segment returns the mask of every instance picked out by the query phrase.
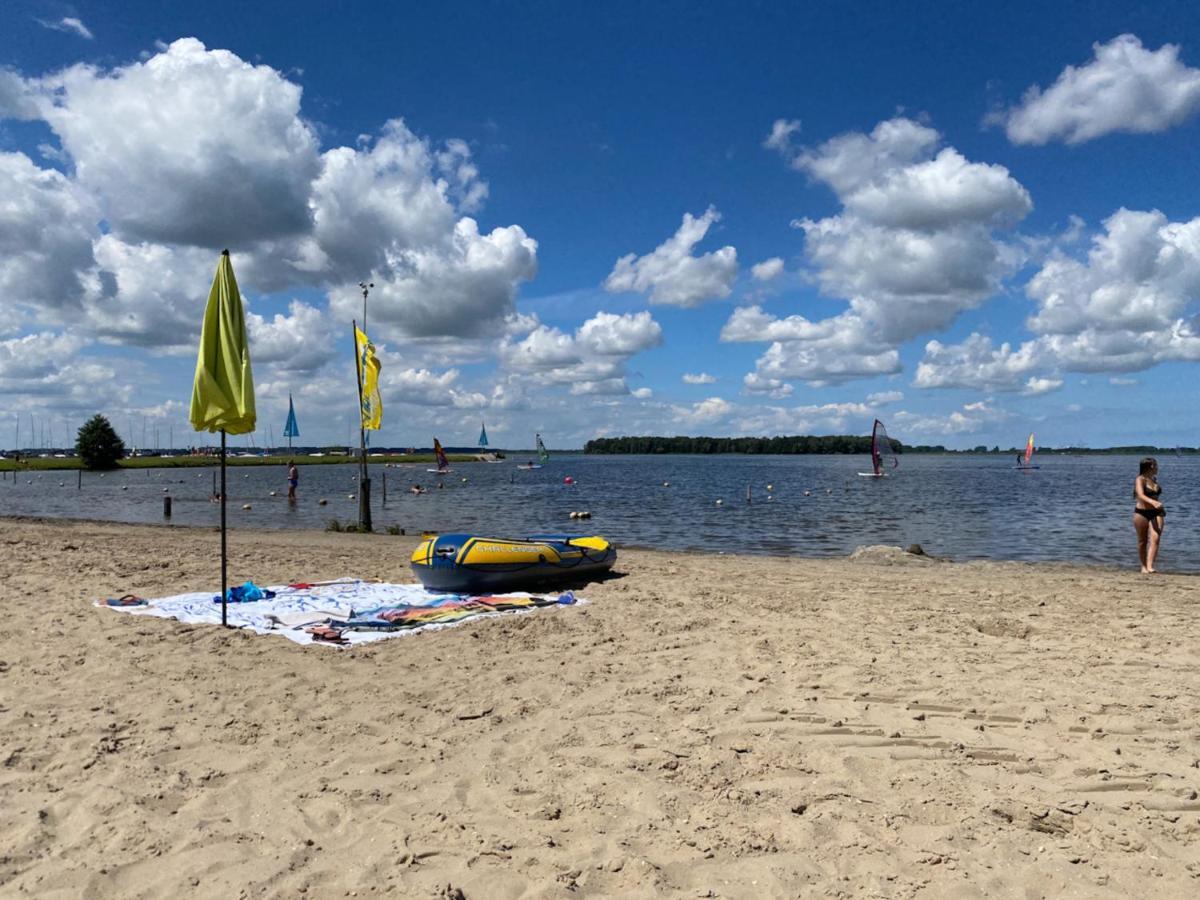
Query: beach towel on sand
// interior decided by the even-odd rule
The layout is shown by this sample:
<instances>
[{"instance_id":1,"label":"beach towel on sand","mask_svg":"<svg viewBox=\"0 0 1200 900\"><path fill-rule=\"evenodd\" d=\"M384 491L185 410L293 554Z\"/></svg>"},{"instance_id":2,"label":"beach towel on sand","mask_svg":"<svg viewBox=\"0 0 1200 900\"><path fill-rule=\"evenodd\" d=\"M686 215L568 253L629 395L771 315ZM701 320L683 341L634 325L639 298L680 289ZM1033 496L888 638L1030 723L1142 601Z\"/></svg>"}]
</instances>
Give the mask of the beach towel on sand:
<instances>
[{"instance_id":1,"label":"beach towel on sand","mask_svg":"<svg viewBox=\"0 0 1200 900\"><path fill-rule=\"evenodd\" d=\"M300 644L322 643L328 646L349 646L437 628L451 627L473 618L531 612L544 607L586 602L567 592L561 595L531 595L526 593L480 596L432 593L419 584L390 584L346 579L339 581L299 586L271 586L274 598L238 603L228 608L228 625L262 634L280 634ZM113 606L116 611L132 615L148 615L196 624L220 624L220 605L212 603L212 592L198 592L150 600L133 607ZM307 629L325 626L339 633L345 642L331 642L329 632L308 633ZM350 619L358 619L359 627L347 628ZM108 607L104 600L95 605Z\"/></svg>"},{"instance_id":2,"label":"beach towel on sand","mask_svg":"<svg viewBox=\"0 0 1200 900\"><path fill-rule=\"evenodd\" d=\"M557 605L571 605L577 601L570 591L558 596L512 595L486 596L444 595L445 599L427 606L402 604L355 612L344 624L345 628L354 631L376 631L385 632L417 629L434 624L452 624L474 617L491 613L523 611Z\"/></svg>"}]
</instances>

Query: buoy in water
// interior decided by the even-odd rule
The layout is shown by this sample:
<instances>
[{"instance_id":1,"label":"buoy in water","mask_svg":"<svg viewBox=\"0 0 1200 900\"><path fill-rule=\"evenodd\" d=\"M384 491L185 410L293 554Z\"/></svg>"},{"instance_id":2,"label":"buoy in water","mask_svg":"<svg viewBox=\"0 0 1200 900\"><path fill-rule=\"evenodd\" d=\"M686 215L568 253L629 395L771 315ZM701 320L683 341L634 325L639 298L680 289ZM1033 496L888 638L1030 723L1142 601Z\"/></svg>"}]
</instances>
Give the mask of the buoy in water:
<instances>
[{"instance_id":1,"label":"buoy in water","mask_svg":"<svg viewBox=\"0 0 1200 900\"><path fill-rule=\"evenodd\" d=\"M124 491L128 490L128 486L122 486L122 490ZM33 482L28 482L31 483Z\"/></svg>"},{"instance_id":2,"label":"buoy in water","mask_svg":"<svg viewBox=\"0 0 1200 900\"><path fill-rule=\"evenodd\" d=\"M810 490L807 490L803 491L803 496L811 496L811 492Z\"/></svg>"},{"instance_id":3,"label":"buoy in water","mask_svg":"<svg viewBox=\"0 0 1200 900\"><path fill-rule=\"evenodd\" d=\"M346 499L354 500L356 495L354 494L349 494Z\"/></svg>"},{"instance_id":4,"label":"buoy in water","mask_svg":"<svg viewBox=\"0 0 1200 900\"><path fill-rule=\"evenodd\" d=\"M578 519L580 515L577 511L573 511L569 513L569 518L574 519Z\"/></svg>"},{"instance_id":5,"label":"buoy in water","mask_svg":"<svg viewBox=\"0 0 1200 900\"><path fill-rule=\"evenodd\" d=\"M61 486L65 486L65 482L61 481L59 483L60 488Z\"/></svg>"},{"instance_id":6,"label":"buoy in water","mask_svg":"<svg viewBox=\"0 0 1200 900\"><path fill-rule=\"evenodd\" d=\"M251 504L243 504L242 509L245 510L251 510L252 508Z\"/></svg>"},{"instance_id":7,"label":"buoy in water","mask_svg":"<svg viewBox=\"0 0 1200 900\"><path fill-rule=\"evenodd\" d=\"M765 489L769 492L773 490L773 486L772 484L768 484Z\"/></svg>"},{"instance_id":8,"label":"buoy in water","mask_svg":"<svg viewBox=\"0 0 1200 900\"><path fill-rule=\"evenodd\" d=\"M466 483L468 482L468 478L466 477L464 477L461 479L462 483Z\"/></svg>"},{"instance_id":9,"label":"buoy in water","mask_svg":"<svg viewBox=\"0 0 1200 900\"><path fill-rule=\"evenodd\" d=\"M715 505L719 506L723 505L723 500L721 499L717 499Z\"/></svg>"},{"instance_id":10,"label":"buoy in water","mask_svg":"<svg viewBox=\"0 0 1200 900\"><path fill-rule=\"evenodd\" d=\"M585 512L580 512L578 518L583 519L590 519L591 515L590 511L583 511Z\"/></svg>"},{"instance_id":11,"label":"buoy in water","mask_svg":"<svg viewBox=\"0 0 1200 900\"><path fill-rule=\"evenodd\" d=\"M169 488L165 487L162 490L163 493L167 493L169 492Z\"/></svg>"},{"instance_id":12,"label":"buoy in water","mask_svg":"<svg viewBox=\"0 0 1200 900\"><path fill-rule=\"evenodd\" d=\"M574 477L568 475L564 477L563 482L564 484L571 485L575 483Z\"/></svg>"},{"instance_id":13,"label":"buoy in water","mask_svg":"<svg viewBox=\"0 0 1200 900\"><path fill-rule=\"evenodd\" d=\"M276 491L270 491L268 495L273 497L278 495Z\"/></svg>"},{"instance_id":14,"label":"buoy in water","mask_svg":"<svg viewBox=\"0 0 1200 900\"><path fill-rule=\"evenodd\" d=\"M671 486L670 485L670 482L668 481L664 481L662 486L667 487Z\"/></svg>"},{"instance_id":15,"label":"buoy in water","mask_svg":"<svg viewBox=\"0 0 1200 900\"><path fill-rule=\"evenodd\" d=\"M323 506L327 505L327 500L325 499L320 499L319 498L318 503L319 506Z\"/></svg>"}]
</instances>

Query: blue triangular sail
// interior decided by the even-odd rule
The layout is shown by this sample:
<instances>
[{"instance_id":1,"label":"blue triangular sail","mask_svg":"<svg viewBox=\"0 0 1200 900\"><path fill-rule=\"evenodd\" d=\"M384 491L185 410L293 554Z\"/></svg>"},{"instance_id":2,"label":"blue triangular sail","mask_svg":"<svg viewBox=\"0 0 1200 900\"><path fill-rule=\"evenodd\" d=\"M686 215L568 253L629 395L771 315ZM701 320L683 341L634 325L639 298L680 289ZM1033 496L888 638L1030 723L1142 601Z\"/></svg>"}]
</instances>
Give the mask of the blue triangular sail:
<instances>
[{"instance_id":1,"label":"blue triangular sail","mask_svg":"<svg viewBox=\"0 0 1200 900\"><path fill-rule=\"evenodd\" d=\"M289 411L283 434L284 436L289 438L296 437L300 435L296 418L294 407L291 396L289 394Z\"/></svg>"},{"instance_id":2,"label":"blue triangular sail","mask_svg":"<svg viewBox=\"0 0 1200 900\"><path fill-rule=\"evenodd\" d=\"M481 423L481 430L478 442L478 446L483 447L488 447L488 440L484 423Z\"/></svg>"}]
</instances>

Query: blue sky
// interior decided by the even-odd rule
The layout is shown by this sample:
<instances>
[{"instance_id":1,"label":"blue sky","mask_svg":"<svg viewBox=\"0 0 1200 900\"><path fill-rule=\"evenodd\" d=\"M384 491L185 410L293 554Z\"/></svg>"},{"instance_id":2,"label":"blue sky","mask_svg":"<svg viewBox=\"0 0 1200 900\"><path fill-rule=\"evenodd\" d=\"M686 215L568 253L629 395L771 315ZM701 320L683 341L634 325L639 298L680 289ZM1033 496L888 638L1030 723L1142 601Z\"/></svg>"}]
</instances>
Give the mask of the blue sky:
<instances>
[{"instance_id":1,"label":"blue sky","mask_svg":"<svg viewBox=\"0 0 1200 900\"><path fill-rule=\"evenodd\" d=\"M220 248L230 246L248 308L261 422L258 445L281 431L289 392L295 395L304 442L344 441L355 409L348 320L360 310L357 281L375 281L368 317L384 365L382 445L470 444L484 419L495 445L527 446L536 430L560 448L617 433L748 434L866 432L877 415L906 443L1016 445L1033 429L1043 444L1200 443L1189 382L1200 355L1200 218L1194 149L1200 137L1200 11L1187 4L942 5L636 4L354 4L349 14L324 4L62 4L22 0L11 7L0 47L0 397L0 448L49 426L57 443L92 412L105 411L135 445L146 433L195 442L185 422L200 315Z\"/></svg>"}]
</instances>

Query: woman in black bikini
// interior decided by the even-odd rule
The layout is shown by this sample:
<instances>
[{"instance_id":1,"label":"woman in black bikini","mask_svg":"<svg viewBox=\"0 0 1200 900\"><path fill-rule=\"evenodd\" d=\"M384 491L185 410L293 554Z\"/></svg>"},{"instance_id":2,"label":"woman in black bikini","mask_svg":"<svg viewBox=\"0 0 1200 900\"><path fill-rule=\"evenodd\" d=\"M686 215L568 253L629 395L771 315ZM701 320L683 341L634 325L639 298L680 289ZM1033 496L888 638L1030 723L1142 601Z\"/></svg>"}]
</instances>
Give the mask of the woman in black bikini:
<instances>
[{"instance_id":1,"label":"woman in black bikini","mask_svg":"<svg viewBox=\"0 0 1200 900\"><path fill-rule=\"evenodd\" d=\"M1134 485L1135 508L1133 520L1138 543L1138 549L1142 573L1155 573L1154 566L1158 551L1165 522L1165 507L1159 500L1161 489L1156 480L1158 468L1157 461L1153 458L1147 457L1142 460L1139 467L1139 473Z\"/></svg>"}]
</instances>

